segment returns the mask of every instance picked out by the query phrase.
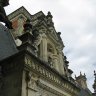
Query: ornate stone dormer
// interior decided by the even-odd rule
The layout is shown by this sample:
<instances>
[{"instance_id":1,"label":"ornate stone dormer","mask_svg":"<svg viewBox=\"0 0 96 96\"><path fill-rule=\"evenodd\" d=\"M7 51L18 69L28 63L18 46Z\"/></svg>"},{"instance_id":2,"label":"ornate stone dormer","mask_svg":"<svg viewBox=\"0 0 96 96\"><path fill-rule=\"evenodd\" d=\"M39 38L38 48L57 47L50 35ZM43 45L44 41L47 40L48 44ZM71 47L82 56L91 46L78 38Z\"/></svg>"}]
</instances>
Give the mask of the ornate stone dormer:
<instances>
[{"instance_id":1,"label":"ornate stone dormer","mask_svg":"<svg viewBox=\"0 0 96 96\"><path fill-rule=\"evenodd\" d=\"M76 81L83 89L86 89L87 88L87 84L86 80L87 80L85 73L84 74L83 76L81 72L80 73L80 74L77 78L75 75Z\"/></svg>"},{"instance_id":2,"label":"ornate stone dormer","mask_svg":"<svg viewBox=\"0 0 96 96\"><path fill-rule=\"evenodd\" d=\"M94 96L96 96L96 71L94 71L94 74L95 78L93 86L94 91L93 95L94 93Z\"/></svg>"}]
</instances>

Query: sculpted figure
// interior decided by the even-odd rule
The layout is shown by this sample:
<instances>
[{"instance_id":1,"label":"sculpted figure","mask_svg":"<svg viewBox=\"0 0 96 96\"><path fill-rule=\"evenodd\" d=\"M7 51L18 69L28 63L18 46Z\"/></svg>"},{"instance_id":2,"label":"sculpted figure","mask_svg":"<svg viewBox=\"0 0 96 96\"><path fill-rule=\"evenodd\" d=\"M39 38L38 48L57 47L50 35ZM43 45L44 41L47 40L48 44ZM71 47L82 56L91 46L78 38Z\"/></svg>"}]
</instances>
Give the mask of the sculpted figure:
<instances>
[{"instance_id":1,"label":"sculpted figure","mask_svg":"<svg viewBox=\"0 0 96 96\"><path fill-rule=\"evenodd\" d=\"M6 25L9 29L14 29L12 28L12 24L8 19L8 18L4 9L5 6L9 5L9 0L0 0L0 21L5 23Z\"/></svg>"},{"instance_id":2,"label":"sculpted figure","mask_svg":"<svg viewBox=\"0 0 96 96\"><path fill-rule=\"evenodd\" d=\"M34 43L33 44L37 51L38 51L38 46L41 42L43 36L43 32L39 32L39 33L35 31L36 36L35 37Z\"/></svg>"}]
</instances>

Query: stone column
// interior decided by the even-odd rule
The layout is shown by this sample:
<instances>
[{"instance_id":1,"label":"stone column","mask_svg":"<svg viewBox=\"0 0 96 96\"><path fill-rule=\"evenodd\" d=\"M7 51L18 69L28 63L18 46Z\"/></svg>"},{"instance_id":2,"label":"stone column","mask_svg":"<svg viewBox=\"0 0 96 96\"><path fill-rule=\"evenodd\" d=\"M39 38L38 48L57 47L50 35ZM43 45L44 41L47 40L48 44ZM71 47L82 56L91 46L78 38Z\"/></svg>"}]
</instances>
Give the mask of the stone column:
<instances>
[{"instance_id":1,"label":"stone column","mask_svg":"<svg viewBox=\"0 0 96 96\"><path fill-rule=\"evenodd\" d=\"M59 51L59 69L60 73L64 75L64 63L62 54L62 50L61 49L57 50Z\"/></svg>"},{"instance_id":2,"label":"stone column","mask_svg":"<svg viewBox=\"0 0 96 96\"><path fill-rule=\"evenodd\" d=\"M58 56L54 54L53 57L53 62L54 66L53 66L59 73L59 67Z\"/></svg>"},{"instance_id":3,"label":"stone column","mask_svg":"<svg viewBox=\"0 0 96 96\"><path fill-rule=\"evenodd\" d=\"M48 61L47 50L47 37L45 33L43 33L42 38L42 40L40 46L40 57L42 60L47 62Z\"/></svg>"}]
</instances>

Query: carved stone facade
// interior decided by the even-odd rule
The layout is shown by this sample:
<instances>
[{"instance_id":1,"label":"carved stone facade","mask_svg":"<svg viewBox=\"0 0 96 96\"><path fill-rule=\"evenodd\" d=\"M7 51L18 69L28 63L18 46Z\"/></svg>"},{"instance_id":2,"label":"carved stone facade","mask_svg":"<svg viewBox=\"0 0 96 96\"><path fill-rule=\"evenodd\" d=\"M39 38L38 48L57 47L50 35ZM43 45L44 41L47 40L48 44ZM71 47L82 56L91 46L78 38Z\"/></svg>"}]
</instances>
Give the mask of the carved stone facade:
<instances>
[{"instance_id":1,"label":"carved stone facade","mask_svg":"<svg viewBox=\"0 0 96 96\"><path fill-rule=\"evenodd\" d=\"M68 62L66 57L63 52L64 45L60 36L60 32L56 32L53 21L52 20L53 17L49 11L47 15L47 17L43 12L39 12L34 15L32 15L23 7L21 7L14 12L9 15L9 19L12 21L14 29L14 31L11 30L11 33L14 34L14 39L16 39L18 38L22 43L18 46L17 47L19 51L18 52L18 53L13 56L10 57L4 61L1 61L1 66L2 66L4 70L3 75L6 75L3 77L3 80L5 80L6 84L5 84L3 93L4 95L5 96L79 96L80 91L80 87L79 86L76 82L71 76L73 72L72 70L68 68ZM25 25L26 25L27 31L25 31L24 26ZM29 23L25 20L29 20L30 21ZM8 89L9 85L11 85L12 86ZM4 92L8 92L8 95L5 93ZM6 79L8 79L7 81L9 82L6 82ZM13 90L13 92L12 92L9 90ZM8 86L8 87L5 88L5 86ZM13 82L10 82L8 81L12 81Z\"/></svg>"}]
</instances>

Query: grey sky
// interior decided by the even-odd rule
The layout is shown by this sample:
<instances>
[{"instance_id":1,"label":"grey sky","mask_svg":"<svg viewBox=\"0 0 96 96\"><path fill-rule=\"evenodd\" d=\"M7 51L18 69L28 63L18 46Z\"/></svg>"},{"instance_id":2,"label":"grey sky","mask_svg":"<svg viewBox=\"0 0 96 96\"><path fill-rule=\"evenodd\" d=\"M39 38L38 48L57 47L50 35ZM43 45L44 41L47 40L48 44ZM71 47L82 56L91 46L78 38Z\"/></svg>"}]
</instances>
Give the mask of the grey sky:
<instances>
[{"instance_id":1,"label":"grey sky","mask_svg":"<svg viewBox=\"0 0 96 96\"><path fill-rule=\"evenodd\" d=\"M68 68L71 68L78 77L80 71L82 71L82 73L85 73L88 79L87 78L89 88L93 91L92 88L92 86L94 78L93 74L93 70L96 70L96 58L95 60L96 54L96 0L10 0L10 4L9 6L5 8L8 14L12 12L22 6L23 6L32 14L34 14L42 10L46 15L49 10L51 12L53 16L53 20L57 31L63 32L62 33L62 35L61 35L65 45L64 52L68 59L70 63L69 65L70 67Z\"/></svg>"}]
</instances>

